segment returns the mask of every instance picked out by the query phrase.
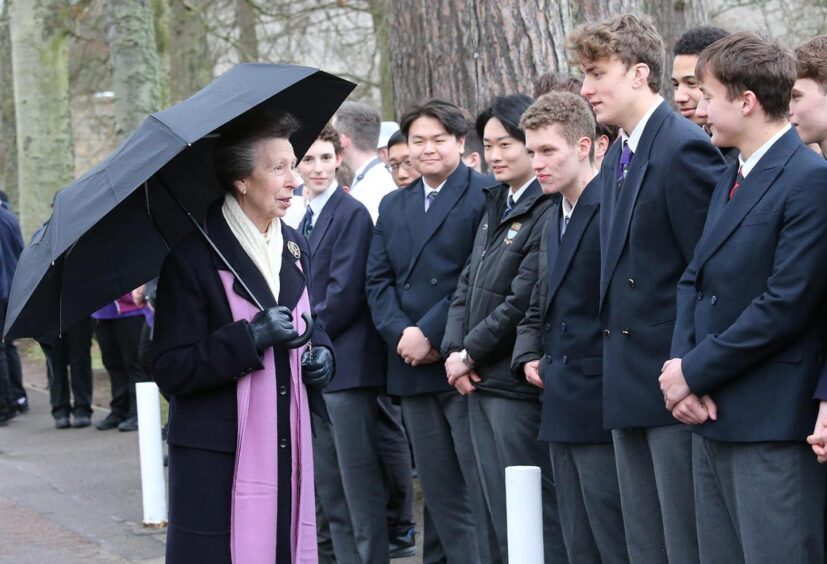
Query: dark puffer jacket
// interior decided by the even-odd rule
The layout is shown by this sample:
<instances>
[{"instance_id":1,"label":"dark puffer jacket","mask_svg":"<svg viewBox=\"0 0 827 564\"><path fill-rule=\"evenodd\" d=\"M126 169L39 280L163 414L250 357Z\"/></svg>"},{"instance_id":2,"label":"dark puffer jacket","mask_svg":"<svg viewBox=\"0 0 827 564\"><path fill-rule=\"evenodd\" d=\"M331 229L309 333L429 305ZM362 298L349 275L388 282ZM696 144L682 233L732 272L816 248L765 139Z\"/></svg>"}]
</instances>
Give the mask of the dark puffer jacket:
<instances>
[{"instance_id":1,"label":"dark puffer jacket","mask_svg":"<svg viewBox=\"0 0 827 564\"><path fill-rule=\"evenodd\" d=\"M461 276L450 307L442 349L445 355L465 348L475 363L475 370L483 380L477 385L478 391L517 399L538 400L540 390L514 374L510 369L511 357L516 338L516 329L528 307L533 287L537 281L538 261L541 237L553 199L543 194L539 182L535 179L521 196L511 212L502 220L510 187L501 185L486 189L486 212L477 231L471 256Z\"/></svg>"}]
</instances>

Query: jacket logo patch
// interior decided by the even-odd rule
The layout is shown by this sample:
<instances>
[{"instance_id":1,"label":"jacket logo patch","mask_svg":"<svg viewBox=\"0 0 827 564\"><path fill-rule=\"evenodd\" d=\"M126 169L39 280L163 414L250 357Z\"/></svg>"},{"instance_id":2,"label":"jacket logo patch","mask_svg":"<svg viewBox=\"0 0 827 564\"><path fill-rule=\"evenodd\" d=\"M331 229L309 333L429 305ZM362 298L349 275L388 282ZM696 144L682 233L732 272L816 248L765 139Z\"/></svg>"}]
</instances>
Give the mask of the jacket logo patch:
<instances>
[{"instance_id":1,"label":"jacket logo patch","mask_svg":"<svg viewBox=\"0 0 827 564\"><path fill-rule=\"evenodd\" d=\"M288 241L287 244L288 251L297 259L300 259L301 253L300 248L296 242L292 241Z\"/></svg>"},{"instance_id":2,"label":"jacket logo patch","mask_svg":"<svg viewBox=\"0 0 827 564\"><path fill-rule=\"evenodd\" d=\"M506 236L503 242L506 245L511 245L514 239L518 234L518 233L521 228L521 223L517 222L513 222L509 228L507 232Z\"/></svg>"}]
</instances>

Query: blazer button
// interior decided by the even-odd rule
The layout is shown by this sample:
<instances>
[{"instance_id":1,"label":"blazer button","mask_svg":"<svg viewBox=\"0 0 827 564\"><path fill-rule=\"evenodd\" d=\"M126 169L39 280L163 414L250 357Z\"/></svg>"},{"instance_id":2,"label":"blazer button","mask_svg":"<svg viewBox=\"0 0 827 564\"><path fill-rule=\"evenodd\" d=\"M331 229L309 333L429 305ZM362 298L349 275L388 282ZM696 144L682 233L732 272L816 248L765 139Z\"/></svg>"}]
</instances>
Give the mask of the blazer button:
<instances>
[{"instance_id":1,"label":"blazer button","mask_svg":"<svg viewBox=\"0 0 827 564\"><path fill-rule=\"evenodd\" d=\"M567 326L566 322L561 322L560 328L562 332L565 332L567 330Z\"/></svg>"},{"instance_id":2,"label":"blazer button","mask_svg":"<svg viewBox=\"0 0 827 564\"><path fill-rule=\"evenodd\" d=\"M702 301L703 299L703 293L702 291L698 291L697 294L697 299L698 301Z\"/></svg>"},{"instance_id":3,"label":"blazer button","mask_svg":"<svg viewBox=\"0 0 827 564\"><path fill-rule=\"evenodd\" d=\"M407 283L405 284L404 284L403 288L406 290L410 289L410 285L411 284Z\"/></svg>"},{"instance_id":4,"label":"blazer button","mask_svg":"<svg viewBox=\"0 0 827 564\"><path fill-rule=\"evenodd\" d=\"M282 386L284 385L281 386L280 385L278 390L280 395L286 395L287 391L287 390L286 386Z\"/></svg>"},{"instance_id":5,"label":"blazer button","mask_svg":"<svg viewBox=\"0 0 827 564\"><path fill-rule=\"evenodd\" d=\"M568 357L565 355L563 355L561 360L563 364L567 364L568 360Z\"/></svg>"},{"instance_id":6,"label":"blazer button","mask_svg":"<svg viewBox=\"0 0 827 564\"><path fill-rule=\"evenodd\" d=\"M545 323L543 327L545 332L549 332L551 329L551 324L549 323Z\"/></svg>"},{"instance_id":7,"label":"blazer button","mask_svg":"<svg viewBox=\"0 0 827 564\"><path fill-rule=\"evenodd\" d=\"M433 278L430 281L431 285L437 285L438 282L437 279Z\"/></svg>"},{"instance_id":8,"label":"blazer button","mask_svg":"<svg viewBox=\"0 0 827 564\"><path fill-rule=\"evenodd\" d=\"M287 444L287 439L283 438L279 440L279 447L283 449L286 448Z\"/></svg>"},{"instance_id":9,"label":"blazer button","mask_svg":"<svg viewBox=\"0 0 827 564\"><path fill-rule=\"evenodd\" d=\"M715 305L717 301L717 297L718 296L714 295L710 298L710 303L713 305Z\"/></svg>"},{"instance_id":10,"label":"blazer button","mask_svg":"<svg viewBox=\"0 0 827 564\"><path fill-rule=\"evenodd\" d=\"M621 330L621 334L628 337L629 336L631 336L631 332L628 330Z\"/></svg>"},{"instance_id":11,"label":"blazer button","mask_svg":"<svg viewBox=\"0 0 827 564\"><path fill-rule=\"evenodd\" d=\"M551 355L545 355L545 361L550 364L552 361L552 359Z\"/></svg>"},{"instance_id":12,"label":"blazer button","mask_svg":"<svg viewBox=\"0 0 827 564\"><path fill-rule=\"evenodd\" d=\"M610 330L606 329L604 329L602 335L603 335L603 339L609 339L611 334Z\"/></svg>"},{"instance_id":13,"label":"blazer button","mask_svg":"<svg viewBox=\"0 0 827 564\"><path fill-rule=\"evenodd\" d=\"M631 288L635 288L635 281L633 278L629 278L628 281L628 286Z\"/></svg>"}]
</instances>

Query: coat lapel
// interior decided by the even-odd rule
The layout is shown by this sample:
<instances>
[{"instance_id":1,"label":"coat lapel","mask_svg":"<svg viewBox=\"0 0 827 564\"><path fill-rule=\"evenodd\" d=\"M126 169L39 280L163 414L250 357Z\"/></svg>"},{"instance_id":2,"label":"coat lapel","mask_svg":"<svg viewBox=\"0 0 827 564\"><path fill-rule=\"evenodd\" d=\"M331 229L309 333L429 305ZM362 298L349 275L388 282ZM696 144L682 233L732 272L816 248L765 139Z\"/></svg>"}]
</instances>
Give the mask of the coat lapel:
<instances>
[{"instance_id":1,"label":"coat lapel","mask_svg":"<svg viewBox=\"0 0 827 564\"><path fill-rule=\"evenodd\" d=\"M413 246L408 272L412 271L425 245L444 222L451 211L468 188L469 169L462 162L448 178L427 213L424 212L424 201L423 184L421 179L413 186L409 188L406 197L407 217L412 236Z\"/></svg>"},{"instance_id":2,"label":"coat lapel","mask_svg":"<svg viewBox=\"0 0 827 564\"><path fill-rule=\"evenodd\" d=\"M594 181L589 184L581 195L573 212L564 236L561 241L559 234L559 208L555 208L556 214L550 218L552 230L549 231L549 249L548 253L549 263L548 267L549 279L546 307L543 316L547 315L548 307L552 302L569 268L587 228L599 208L599 187Z\"/></svg>"},{"instance_id":3,"label":"coat lapel","mask_svg":"<svg viewBox=\"0 0 827 564\"><path fill-rule=\"evenodd\" d=\"M605 296L623 250L625 246L634 209L646 173L655 136L672 110L665 100L658 107L651 116L645 127L622 188L615 206L611 208L612 214L609 224L608 237L605 241L604 262L601 279L601 305ZM616 178L617 162L608 169L616 172L603 186L611 187L607 200L615 196L611 192L611 188L617 189L613 182ZM612 152L619 159L620 151L616 150ZM622 145L622 141L618 139L616 143Z\"/></svg>"},{"instance_id":4,"label":"coat lapel","mask_svg":"<svg viewBox=\"0 0 827 564\"><path fill-rule=\"evenodd\" d=\"M282 232L284 240L280 278L279 298L278 305L284 306L292 311L296 306L307 284L306 278L303 269L310 265L307 261L308 257L304 257L300 250L301 246L297 240L296 232L287 228L282 222ZM303 258L304 266L299 264Z\"/></svg>"},{"instance_id":5,"label":"coat lapel","mask_svg":"<svg viewBox=\"0 0 827 564\"><path fill-rule=\"evenodd\" d=\"M697 267L698 272L704 264L731 235L741 223L744 218L763 197L783 169L786 163L801 143L795 130L791 129L779 139L759 161L747 177L733 198L729 200L728 187L719 185L717 192L726 193L726 195L719 194L715 201L717 218L699 242L696 253Z\"/></svg>"},{"instance_id":6,"label":"coat lapel","mask_svg":"<svg viewBox=\"0 0 827 564\"><path fill-rule=\"evenodd\" d=\"M337 187L335 191L331 194L310 234L308 241L311 254L314 254L327 231L332 221L336 208L343 197L341 188Z\"/></svg>"},{"instance_id":7,"label":"coat lapel","mask_svg":"<svg viewBox=\"0 0 827 564\"><path fill-rule=\"evenodd\" d=\"M238 295L252 303L254 302L239 282L239 277L245 283L255 298L265 308L275 306L276 302L264 277L243 249L224 219L221 209L220 201L211 208L206 219L206 230L216 247L232 266L238 276L234 281L233 288ZM229 270L213 251L213 262L217 270Z\"/></svg>"}]
</instances>

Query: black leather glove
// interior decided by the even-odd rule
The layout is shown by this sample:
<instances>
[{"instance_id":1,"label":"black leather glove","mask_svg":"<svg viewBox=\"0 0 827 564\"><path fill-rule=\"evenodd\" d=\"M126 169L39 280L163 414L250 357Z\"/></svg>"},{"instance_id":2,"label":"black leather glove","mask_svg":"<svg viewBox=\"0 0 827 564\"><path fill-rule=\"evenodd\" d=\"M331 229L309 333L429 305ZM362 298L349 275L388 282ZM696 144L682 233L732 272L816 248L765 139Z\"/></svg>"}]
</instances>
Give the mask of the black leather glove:
<instances>
[{"instance_id":1,"label":"black leather glove","mask_svg":"<svg viewBox=\"0 0 827 564\"><path fill-rule=\"evenodd\" d=\"M334 372L334 361L332 353L328 348L319 346L314 346L312 352L306 349L301 358L302 374L302 380L306 386L316 388L323 388L332 380Z\"/></svg>"},{"instance_id":2,"label":"black leather glove","mask_svg":"<svg viewBox=\"0 0 827 564\"><path fill-rule=\"evenodd\" d=\"M250 331L257 350L261 353L271 347L277 346L296 338L298 334L292 324L292 315L289 309L283 306L276 306L264 310L256 314L249 324Z\"/></svg>"}]
</instances>

